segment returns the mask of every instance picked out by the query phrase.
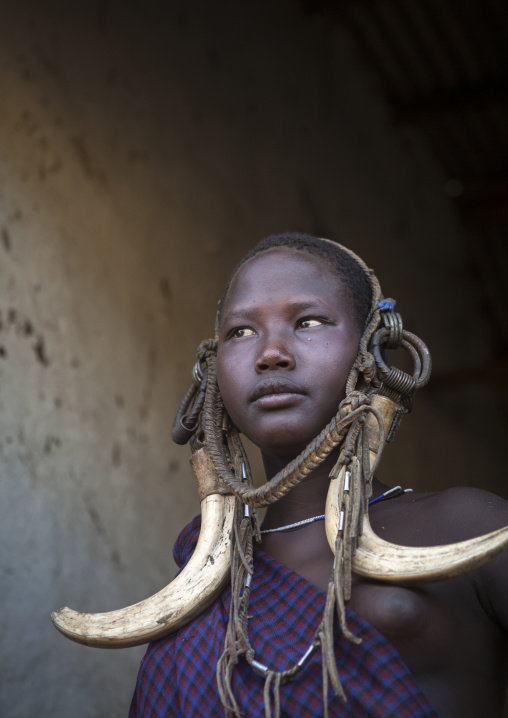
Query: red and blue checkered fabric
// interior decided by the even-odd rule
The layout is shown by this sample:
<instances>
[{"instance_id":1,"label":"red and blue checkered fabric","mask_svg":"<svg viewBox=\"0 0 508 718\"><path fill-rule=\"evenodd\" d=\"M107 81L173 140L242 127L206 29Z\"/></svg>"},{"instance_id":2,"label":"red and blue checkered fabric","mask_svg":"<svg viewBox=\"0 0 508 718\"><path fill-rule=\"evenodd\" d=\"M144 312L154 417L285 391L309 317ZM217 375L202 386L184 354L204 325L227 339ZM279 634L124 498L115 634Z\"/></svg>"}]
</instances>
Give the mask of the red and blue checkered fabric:
<instances>
[{"instance_id":1,"label":"red and blue checkered fabric","mask_svg":"<svg viewBox=\"0 0 508 718\"><path fill-rule=\"evenodd\" d=\"M168 636L150 644L141 664L129 718L193 718L224 715L216 684L215 672L217 661L223 650L230 603L229 587L205 612L187 626ZM329 715L338 718L438 718L436 714L394 649L381 634L353 612L348 610L348 626L363 641L358 646L344 638L337 627L335 634L335 652L338 668L348 699L346 704L329 690ZM281 671L291 667L306 651L322 618L326 595L259 549L254 548L254 573L249 604L249 636L258 661L272 669ZM317 650L294 681L280 687L281 718L311 718L323 716L322 675L321 655ZM234 670L232 685L244 718L264 718L263 681L242 658ZM199 536L200 520L198 516L180 534L174 549L175 560L181 567L190 558Z\"/></svg>"}]
</instances>

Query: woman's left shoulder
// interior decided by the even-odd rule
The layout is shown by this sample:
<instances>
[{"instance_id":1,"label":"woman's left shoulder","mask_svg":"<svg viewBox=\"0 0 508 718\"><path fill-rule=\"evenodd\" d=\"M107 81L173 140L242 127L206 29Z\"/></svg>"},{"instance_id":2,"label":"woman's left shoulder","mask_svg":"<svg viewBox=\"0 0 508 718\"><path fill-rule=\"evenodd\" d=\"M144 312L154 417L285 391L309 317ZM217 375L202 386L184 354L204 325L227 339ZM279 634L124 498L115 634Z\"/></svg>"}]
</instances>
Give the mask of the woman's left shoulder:
<instances>
[{"instance_id":1,"label":"woman's left shoulder","mask_svg":"<svg viewBox=\"0 0 508 718\"><path fill-rule=\"evenodd\" d=\"M461 541L483 535L508 526L508 501L485 490L469 487L459 486L436 492L415 492L404 497L403 504L406 508L402 513L406 528L411 533L418 533L426 537L427 545L443 544Z\"/></svg>"},{"instance_id":2,"label":"woman's left shoulder","mask_svg":"<svg viewBox=\"0 0 508 718\"><path fill-rule=\"evenodd\" d=\"M434 508L439 517L446 521L452 530L462 533L466 532L470 535L478 535L508 526L508 501L503 498L485 490L471 487L458 486L431 495Z\"/></svg>"}]
</instances>

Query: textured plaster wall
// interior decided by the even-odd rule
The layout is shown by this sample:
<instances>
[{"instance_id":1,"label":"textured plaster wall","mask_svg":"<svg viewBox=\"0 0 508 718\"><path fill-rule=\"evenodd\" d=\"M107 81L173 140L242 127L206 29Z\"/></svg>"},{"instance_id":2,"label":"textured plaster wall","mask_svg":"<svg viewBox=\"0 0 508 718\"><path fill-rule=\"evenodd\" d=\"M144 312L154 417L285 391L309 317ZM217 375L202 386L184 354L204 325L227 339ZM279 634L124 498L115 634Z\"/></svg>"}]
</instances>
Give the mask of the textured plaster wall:
<instances>
[{"instance_id":1,"label":"textured plaster wall","mask_svg":"<svg viewBox=\"0 0 508 718\"><path fill-rule=\"evenodd\" d=\"M477 290L467 280L459 226L443 191L444 180L418 139L407 130L395 130L376 87L341 30L305 16L296 2L149 3L24 1L0 4L0 567L2 578L0 714L7 717L48 716L55 718L126 715L142 649L107 652L74 645L55 632L48 614L62 605L93 611L109 610L140 599L161 587L174 572L170 550L178 531L198 508L185 450L173 446L168 438L173 413L187 384L196 345L212 332L215 301L233 264L252 243L268 233L294 228L326 234L354 247L377 270L387 294L398 297L408 325L429 340L440 375L482 362L490 341L479 314ZM436 399L428 393L389 454L383 476L389 482L437 489L451 483L481 483L486 473L495 478L500 461L494 454L481 462L477 444L470 450L472 426L462 394ZM481 409L489 405L489 391L480 387L476 392Z\"/></svg>"}]
</instances>

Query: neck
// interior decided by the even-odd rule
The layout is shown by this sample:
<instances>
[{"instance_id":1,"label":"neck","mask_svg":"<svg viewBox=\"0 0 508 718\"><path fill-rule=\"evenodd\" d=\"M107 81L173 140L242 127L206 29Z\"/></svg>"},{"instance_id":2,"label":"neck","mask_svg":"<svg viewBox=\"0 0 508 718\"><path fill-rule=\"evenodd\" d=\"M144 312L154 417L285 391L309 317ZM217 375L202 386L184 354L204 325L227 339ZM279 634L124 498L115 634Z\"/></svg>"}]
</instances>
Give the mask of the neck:
<instances>
[{"instance_id":1,"label":"neck","mask_svg":"<svg viewBox=\"0 0 508 718\"><path fill-rule=\"evenodd\" d=\"M268 507L262 527L268 529L295 522L323 513L329 484L329 475L337 459L338 452L333 451L322 464L315 469L302 481L283 497ZM288 463L283 459L263 454L263 460L267 481Z\"/></svg>"},{"instance_id":2,"label":"neck","mask_svg":"<svg viewBox=\"0 0 508 718\"><path fill-rule=\"evenodd\" d=\"M306 519L318 515L324 514L327 494L330 482L329 475L338 457L338 449L329 455L321 464L287 494L267 508L263 524L264 529L274 528ZM263 454L263 459L266 475L268 480L287 464L274 457ZM373 497L378 496L389 488L374 478L373 483Z\"/></svg>"}]
</instances>

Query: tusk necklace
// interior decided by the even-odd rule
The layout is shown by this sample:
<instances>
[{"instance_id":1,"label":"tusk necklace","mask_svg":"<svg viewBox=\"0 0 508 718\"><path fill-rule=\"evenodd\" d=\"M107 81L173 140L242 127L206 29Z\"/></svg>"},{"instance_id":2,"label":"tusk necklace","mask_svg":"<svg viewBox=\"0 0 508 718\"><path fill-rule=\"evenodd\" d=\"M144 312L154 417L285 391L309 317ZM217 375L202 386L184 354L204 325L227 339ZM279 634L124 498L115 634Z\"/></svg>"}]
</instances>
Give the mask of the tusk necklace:
<instances>
[{"instance_id":1,"label":"tusk necklace","mask_svg":"<svg viewBox=\"0 0 508 718\"><path fill-rule=\"evenodd\" d=\"M277 532L281 532L305 525L326 519L325 518L325 514L313 517L297 522L277 528L261 530L260 533L265 534ZM403 494L412 492L414 489L404 489L400 486L392 488L375 498L369 501L369 506L382 500L395 498Z\"/></svg>"}]
</instances>

